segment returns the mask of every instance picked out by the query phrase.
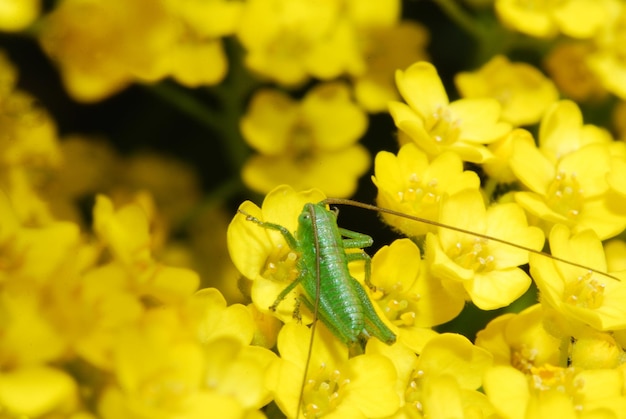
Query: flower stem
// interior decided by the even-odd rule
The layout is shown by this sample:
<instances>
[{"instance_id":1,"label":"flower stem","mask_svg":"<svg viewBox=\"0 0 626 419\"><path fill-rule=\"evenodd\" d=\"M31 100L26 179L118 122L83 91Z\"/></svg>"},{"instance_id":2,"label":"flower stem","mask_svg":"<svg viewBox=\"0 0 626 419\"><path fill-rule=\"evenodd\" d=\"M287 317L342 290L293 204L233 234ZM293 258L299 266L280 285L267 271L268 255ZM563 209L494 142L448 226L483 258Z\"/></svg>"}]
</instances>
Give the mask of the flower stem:
<instances>
[{"instance_id":1,"label":"flower stem","mask_svg":"<svg viewBox=\"0 0 626 419\"><path fill-rule=\"evenodd\" d=\"M470 16L467 12L460 7L458 1L448 0L434 0L446 14L450 18L460 27L466 32L472 36L477 40L481 40L485 37L484 32L478 21Z\"/></svg>"}]
</instances>

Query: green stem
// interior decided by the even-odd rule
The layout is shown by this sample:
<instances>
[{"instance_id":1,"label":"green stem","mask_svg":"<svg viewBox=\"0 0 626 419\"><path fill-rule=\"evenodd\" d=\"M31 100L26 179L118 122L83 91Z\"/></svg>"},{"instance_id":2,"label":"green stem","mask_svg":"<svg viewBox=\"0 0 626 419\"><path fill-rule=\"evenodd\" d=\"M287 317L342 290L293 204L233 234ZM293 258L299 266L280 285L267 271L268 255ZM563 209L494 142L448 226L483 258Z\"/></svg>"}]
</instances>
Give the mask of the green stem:
<instances>
[{"instance_id":1,"label":"green stem","mask_svg":"<svg viewBox=\"0 0 626 419\"><path fill-rule=\"evenodd\" d=\"M218 106L214 109L191 95L183 88L170 82L166 82L148 87L152 92L179 110L208 128L215 133L230 161L230 165L234 173L238 173L245 162L250 153L248 148L240 133L239 126L240 119L244 113L247 100L252 90L258 86L258 82L244 69L242 62L243 50L231 39L226 39L225 41L230 61L229 65L230 71L226 79L218 85L207 89L219 102Z\"/></svg>"},{"instance_id":2,"label":"green stem","mask_svg":"<svg viewBox=\"0 0 626 419\"><path fill-rule=\"evenodd\" d=\"M204 213L211 208L221 204L246 189L239 178L233 178L211 189L211 192L204 195L201 201L195 205L193 209L181 220L180 224L175 227L173 231L185 231L191 226L196 218Z\"/></svg>"},{"instance_id":3,"label":"green stem","mask_svg":"<svg viewBox=\"0 0 626 419\"><path fill-rule=\"evenodd\" d=\"M483 40L484 36L484 32L476 19L472 18L467 12L460 7L458 1L450 0L434 0L446 14L450 18L460 27L466 32L479 41Z\"/></svg>"}]
</instances>

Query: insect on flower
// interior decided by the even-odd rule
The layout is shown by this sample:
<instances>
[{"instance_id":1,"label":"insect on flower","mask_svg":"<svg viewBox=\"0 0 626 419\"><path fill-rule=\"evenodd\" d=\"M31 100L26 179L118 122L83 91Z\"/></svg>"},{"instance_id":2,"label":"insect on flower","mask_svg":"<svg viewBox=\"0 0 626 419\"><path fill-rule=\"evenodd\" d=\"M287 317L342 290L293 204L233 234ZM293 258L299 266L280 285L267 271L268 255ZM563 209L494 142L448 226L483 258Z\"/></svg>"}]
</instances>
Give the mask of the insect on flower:
<instances>
[{"instance_id":1,"label":"insect on flower","mask_svg":"<svg viewBox=\"0 0 626 419\"><path fill-rule=\"evenodd\" d=\"M365 417L392 415L399 406L399 396L393 390L394 377L393 364L387 359L372 358L365 368L356 369L350 362L358 363L371 354L362 354L365 342L374 337L390 346L396 342L399 330L371 300L366 289L377 291L371 280L371 258L361 249L372 244L371 237L337 227L337 214L327 205L349 205L402 217L484 240L509 246L526 252L549 257L555 261L617 279L595 269L545 253L539 250L461 228L345 199L307 199L319 198L319 194L301 196L293 202L281 205L271 201L277 197L292 199L296 192L287 188L278 188L267 197L262 210L250 203L243 203L229 231L229 244L232 254L236 253L235 244L242 234L254 232L257 236L247 238L249 245L264 249L261 256L233 258L240 271L253 279L252 297L255 302L266 301L265 310L279 311L280 307L289 303L289 295L296 293L294 304L288 308L298 320L303 321L299 308L301 302L311 312L313 321L319 318L324 326L320 333L328 332L324 343L334 349L313 349L317 323L313 322L310 334L301 335L309 339L308 346L298 346L287 341L287 334L293 339L305 332L297 331L297 325L289 326L279 337L279 350L283 359L291 361L269 370L268 375L282 390L276 390L276 404L290 417L319 417L329 412L343 409L357 398L355 394L361 374L369 369L389 379L389 395L377 385L379 395L364 391L370 399L383 395L388 404L376 412L363 410L377 403L354 403ZM365 286L355 279L348 266L354 262L362 262ZM280 212L293 214L299 206L300 211L296 221L280 219ZM265 277L282 278L282 284L270 288ZM346 346L359 355L348 360ZM338 360L332 351L345 353L345 359ZM326 354L334 361L324 360L316 351ZM302 380L299 387L292 385L297 376ZM282 353L288 345L293 354ZM334 337L339 343L325 343ZM274 243L268 246L266 240Z\"/></svg>"}]
</instances>

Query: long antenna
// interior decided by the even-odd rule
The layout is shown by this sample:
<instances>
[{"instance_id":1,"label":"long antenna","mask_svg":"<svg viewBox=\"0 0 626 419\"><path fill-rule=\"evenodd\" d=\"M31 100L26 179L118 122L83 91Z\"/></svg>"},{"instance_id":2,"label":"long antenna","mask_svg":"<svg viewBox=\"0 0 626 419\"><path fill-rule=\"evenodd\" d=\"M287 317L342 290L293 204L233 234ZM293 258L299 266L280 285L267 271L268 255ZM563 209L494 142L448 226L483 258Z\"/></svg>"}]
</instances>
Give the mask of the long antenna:
<instances>
[{"instance_id":1,"label":"long antenna","mask_svg":"<svg viewBox=\"0 0 626 419\"><path fill-rule=\"evenodd\" d=\"M615 280L621 282L621 279L615 276L599 270L565 259L537 250L502 239L484 234L475 232L458 227L446 224L436 221L416 216L406 214L393 210L359 202L348 199L338 198L328 198L322 201L324 204L341 205L349 205L369 210L388 214L420 222L437 227L445 228L454 231L496 242L527 251L534 254L550 258L554 260L568 264L572 266L584 269L589 271Z\"/></svg>"},{"instance_id":2,"label":"long antenna","mask_svg":"<svg viewBox=\"0 0 626 419\"><path fill-rule=\"evenodd\" d=\"M296 419L300 416L303 401L304 389L306 385L309 366L312 355L315 333L318 317L318 311L320 296L320 289L321 285L320 274L320 248L319 237L317 233L317 224L315 215L315 211L312 204L307 204L307 209L311 217L311 224L313 232L316 266L316 288L313 315L313 321L310 329L311 333L305 366L297 408Z\"/></svg>"}]
</instances>

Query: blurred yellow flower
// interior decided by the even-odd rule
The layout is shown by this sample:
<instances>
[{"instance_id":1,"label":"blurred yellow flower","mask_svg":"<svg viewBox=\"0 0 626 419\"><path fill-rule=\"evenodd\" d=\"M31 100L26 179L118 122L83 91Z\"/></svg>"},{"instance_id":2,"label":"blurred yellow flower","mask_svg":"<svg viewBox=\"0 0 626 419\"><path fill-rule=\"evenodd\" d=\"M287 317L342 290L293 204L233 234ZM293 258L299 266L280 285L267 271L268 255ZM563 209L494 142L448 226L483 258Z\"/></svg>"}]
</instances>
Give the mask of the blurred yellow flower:
<instances>
[{"instance_id":1,"label":"blurred yellow flower","mask_svg":"<svg viewBox=\"0 0 626 419\"><path fill-rule=\"evenodd\" d=\"M17 72L7 60L2 57L0 71L1 86L0 93L0 185L9 198L20 220L27 221L33 225L45 225L53 220L47 204L42 198L40 192L48 187L53 173L62 161L62 155L59 147L56 124L46 110L40 107L36 99L26 92L14 89L17 81Z\"/></svg>"},{"instance_id":2,"label":"blurred yellow flower","mask_svg":"<svg viewBox=\"0 0 626 419\"><path fill-rule=\"evenodd\" d=\"M468 98L478 98L491 97L499 101L502 106L502 119L510 123L514 126L531 125L539 121L548 107L558 99L558 92L553 82L547 78L536 68L528 64L520 62L511 63L504 55L497 55L475 72L461 72L456 75L455 82L462 96Z\"/></svg>"},{"instance_id":3,"label":"blurred yellow flower","mask_svg":"<svg viewBox=\"0 0 626 419\"><path fill-rule=\"evenodd\" d=\"M588 63L587 58L593 53L594 49L593 44L589 42L568 42L556 44L544 59L544 65L547 72L558 88L560 92L570 99L580 102L588 102L599 101L606 97L607 92L598 76L593 72Z\"/></svg>"},{"instance_id":4,"label":"blurred yellow flower","mask_svg":"<svg viewBox=\"0 0 626 419\"><path fill-rule=\"evenodd\" d=\"M197 318L186 316L183 309L172 307L149 310L137 327L118 334L114 350L116 380L107 384L99 403L98 409L104 418L120 418L175 417L193 419L206 417L207 408L221 417L236 417L249 409L254 411L269 402L269 392L262 386L263 372L267 366L276 356L268 350L263 348L246 346L236 339L216 336L201 345L193 330ZM237 323L229 325L237 328Z\"/></svg>"},{"instance_id":5,"label":"blurred yellow flower","mask_svg":"<svg viewBox=\"0 0 626 419\"><path fill-rule=\"evenodd\" d=\"M496 0L494 6L498 16L505 25L523 33L536 37L545 38L555 36L560 33L576 38L590 38L603 26L610 15L610 12L603 1L587 0L564 0L560 1L544 0L525 1L513 0Z\"/></svg>"},{"instance_id":6,"label":"blurred yellow flower","mask_svg":"<svg viewBox=\"0 0 626 419\"><path fill-rule=\"evenodd\" d=\"M59 66L62 79L69 94L77 100L85 102L94 102L116 93L131 84L135 79L154 80L164 76L165 69L161 54L172 44L177 29L163 3L149 0L137 0L133 1L115 0L104 2L93 0L64 0L45 18L39 39L43 49Z\"/></svg>"},{"instance_id":7,"label":"blurred yellow flower","mask_svg":"<svg viewBox=\"0 0 626 419\"><path fill-rule=\"evenodd\" d=\"M399 99L394 82L394 74L397 68L407 68L411 63L427 59L426 46L429 39L427 29L417 22L406 20L400 21L400 2L396 0L383 0L363 2L356 0L347 1L349 18L354 26L361 51L361 55L365 57L366 69L360 74L353 76L354 95L357 102L369 112L381 112L386 111L388 101Z\"/></svg>"},{"instance_id":8,"label":"blurred yellow flower","mask_svg":"<svg viewBox=\"0 0 626 419\"><path fill-rule=\"evenodd\" d=\"M200 0L166 0L167 4L176 20L178 20L181 27L179 34L171 47L163 51L162 59L167 62L168 74L183 85L190 87L215 84L219 82L226 76L228 63L222 44L221 37L233 34L237 28L244 3L239 1L221 0L204 1Z\"/></svg>"},{"instance_id":9,"label":"blurred yellow flower","mask_svg":"<svg viewBox=\"0 0 626 419\"><path fill-rule=\"evenodd\" d=\"M114 0L103 2L92 0L64 0L45 18L39 38L42 48L58 65L66 88L74 99L85 102L98 101L116 93L135 81L152 82L171 76L183 84L194 87L200 85L213 84L222 80L227 70L226 58L222 48L220 37L234 31L238 21L240 2L214 1L206 3L195 1L178 2L170 0L153 1L149 0Z\"/></svg>"},{"instance_id":10,"label":"blurred yellow flower","mask_svg":"<svg viewBox=\"0 0 626 419\"><path fill-rule=\"evenodd\" d=\"M3 372L0 376L0 402L5 413L17 417L23 416L30 417L44 417L50 415L66 416L75 410L78 399L78 385L69 374L57 368L41 366L30 366L30 367L10 372Z\"/></svg>"},{"instance_id":11,"label":"blurred yellow flower","mask_svg":"<svg viewBox=\"0 0 626 419\"><path fill-rule=\"evenodd\" d=\"M495 141L505 136L512 129L508 123L499 122L501 110L500 104L494 99L487 98L477 99L462 99L450 103L447 94L434 66L425 62L417 62L404 71L398 70L396 74L396 83L401 94L407 103L390 102L389 110L397 127L430 156L436 156L445 151L454 151L465 161L482 164L493 157L484 145Z\"/></svg>"},{"instance_id":12,"label":"blurred yellow flower","mask_svg":"<svg viewBox=\"0 0 626 419\"><path fill-rule=\"evenodd\" d=\"M251 70L286 85L295 85L303 83L311 76L323 79L335 78L343 74L360 74L364 67L363 59L360 55L354 31L342 8L344 3L339 0L326 0L311 2L304 0L251 0L246 2L237 35L247 51L245 63Z\"/></svg>"},{"instance_id":13,"label":"blurred yellow flower","mask_svg":"<svg viewBox=\"0 0 626 419\"><path fill-rule=\"evenodd\" d=\"M350 91L343 83L326 83L311 89L301 103L297 103L281 92L264 89L255 95L246 114L240 122L241 131L247 142L260 153L250 158L242 170L242 177L247 186L259 192L266 193L281 184L288 184L298 190L316 187L333 197L347 197L355 192L358 178L369 168L370 158L365 148L356 143L365 132L368 122L366 113L350 100Z\"/></svg>"},{"instance_id":14,"label":"blurred yellow flower","mask_svg":"<svg viewBox=\"0 0 626 419\"><path fill-rule=\"evenodd\" d=\"M602 84L607 90L623 99L626 99L626 67L623 57L624 40L626 37L626 6L623 2L614 0L605 0L605 3L610 4L610 14L604 19L601 32L595 40L595 49L587 58L588 65L600 80Z\"/></svg>"},{"instance_id":15,"label":"blurred yellow flower","mask_svg":"<svg viewBox=\"0 0 626 419\"><path fill-rule=\"evenodd\" d=\"M41 7L41 0L2 0L0 3L0 31L14 32L23 30L33 23L39 15Z\"/></svg>"},{"instance_id":16,"label":"blurred yellow flower","mask_svg":"<svg viewBox=\"0 0 626 419\"><path fill-rule=\"evenodd\" d=\"M133 288L140 295L146 295L165 303L171 303L190 296L197 288L199 284L199 276L194 272L187 269L164 266L153 260L151 252L152 246L149 223L152 214L151 201L141 200L115 210L111 201L107 197L100 195L97 200L94 210L94 229L100 238L111 250L115 261L120 263L123 268L132 274Z\"/></svg>"}]
</instances>

